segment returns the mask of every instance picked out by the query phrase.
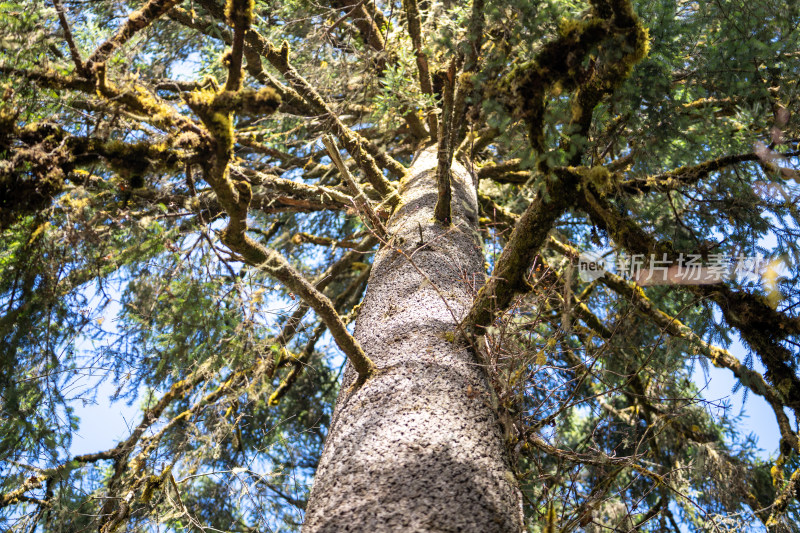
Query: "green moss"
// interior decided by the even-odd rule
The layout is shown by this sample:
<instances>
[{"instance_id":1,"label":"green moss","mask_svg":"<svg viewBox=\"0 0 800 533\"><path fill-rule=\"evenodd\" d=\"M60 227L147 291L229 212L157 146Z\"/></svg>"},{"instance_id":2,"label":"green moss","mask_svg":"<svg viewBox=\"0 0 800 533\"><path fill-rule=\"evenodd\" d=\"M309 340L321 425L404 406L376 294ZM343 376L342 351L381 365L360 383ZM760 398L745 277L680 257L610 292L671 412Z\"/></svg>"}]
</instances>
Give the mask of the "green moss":
<instances>
[{"instance_id":1,"label":"green moss","mask_svg":"<svg viewBox=\"0 0 800 533\"><path fill-rule=\"evenodd\" d=\"M243 24L245 29L249 28L252 22L255 5L254 0L227 0L225 6L225 17L229 24L233 25L238 24Z\"/></svg>"},{"instance_id":2,"label":"green moss","mask_svg":"<svg viewBox=\"0 0 800 533\"><path fill-rule=\"evenodd\" d=\"M218 144L218 149L228 153L232 152L234 141L234 133L232 112L224 108L230 107L229 102L234 98L233 94L225 91L218 93L213 90L202 89L190 93L185 98L188 105L201 119Z\"/></svg>"},{"instance_id":3,"label":"green moss","mask_svg":"<svg viewBox=\"0 0 800 533\"><path fill-rule=\"evenodd\" d=\"M593 185L602 196L604 196L613 190L613 174L604 167L600 165L586 169L583 173L584 177Z\"/></svg>"},{"instance_id":4,"label":"green moss","mask_svg":"<svg viewBox=\"0 0 800 533\"><path fill-rule=\"evenodd\" d=\"M280 54L281 57L283 61L285 61L288 66L288 59L290 51L290 46L288 41L284 40L281 45Z\"/></svg>"},{"instance_id":5,"label":"green moss","mask_svg":"<svg viewBox=\"0 0 800 533\"><path fill-rule=\"evenodd\" d=\"M133 143L127 143L117 140L93 143L88 146L88 150L101 154L108 162L112 170L127 181L127 187L134 189L145 186L145 175L155 169L172 168L178 163L178 156L170 151L170 147L166 142L152 143L141 142Z\"/></svg>"},{"instance_id":6,"label":"green moss","mask_svg":"<svg viewBox=\"0 0 800 533\"><path fill-rule=\"evenodd\" d=\"M235 186L239 196L238 198L239 204L246 208L250 203L252 199L252 189L250 185L247 181L236 181Z\"/></svg>"},{"instance_id":7,"label":"green moss","mask_svg":"<svg viewBox=\"0 0 800 533\"><path fill-rule=\"evenodd\" d=\"M604 21L594 18L586 20L562 18L559 22L558 34L563 38L571 40L579 41L583 33L594 27L605 24Z\"/></svg>"},{"instance_id":8,"label":"green moss","mask_svg":"<svg viewBox=\"0 0 800 533\"><path fill-rule=\"evenodd\" d=\"M271 87L265 87L257 91L241 91L242 106L241 108L243 112L255 115L270 114L276 111L281 103L280 95Z\"/></svg>"},{"instance_id":9,"label":"green moss","mask_svg":"<svg viewBox=\"0 0 800 533\"><path fill-rule=\"evenodd\" d=\"M203 109L209 107L215 98L217 91L213 88L205 88L190 92L185 97L186 103L193 109Z\"/></svg>"}]
</instances>

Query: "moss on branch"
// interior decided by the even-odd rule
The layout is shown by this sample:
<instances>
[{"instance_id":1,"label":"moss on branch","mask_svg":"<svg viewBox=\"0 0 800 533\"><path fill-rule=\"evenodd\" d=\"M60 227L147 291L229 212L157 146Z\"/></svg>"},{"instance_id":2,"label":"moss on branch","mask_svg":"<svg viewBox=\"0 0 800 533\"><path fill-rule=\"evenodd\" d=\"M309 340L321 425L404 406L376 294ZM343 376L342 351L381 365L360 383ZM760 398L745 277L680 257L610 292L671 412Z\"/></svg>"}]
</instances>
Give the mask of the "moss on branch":
<instances>
[{"instance_id":1,"label":"moss on branch","mask_svg":"<svg viewBox=\"0 0 800 533\"><path fill-rule=\"evenodd\" d=\"M593 16L584 20L563 19L559 28L557 38L545 44L533 60L518 65L493 88L493 92L515 117L526 122L531 145L539 154L545 151L544 121L545 101L548 91L574 91L571 122L578 125L579 134L585 136L588 131L594 107L628 77L634 65L647 55L649 43L647 30L635 15L630 1L593 2ZM603 44L603 51L584 68L585 60ZM578 164L581 157L578 151L570 164ZM540 161L541 170L546 170L546 163Z\"/></svg>"},{"instance_id":2,"label":"moss on branch","mask_svg":"<svg viewBox=\"0 0 800 533\"><path fill-rule=\"evenodd\" d=\"M192 93L186 96L187 104L198 114L213 138L215 147L214 154L206 169L205 178L214 191L222 208L229 217L228 224L222 233L222 241L233 251L239 254L245 262L265 271L303 299L322 318L337 344L350 360L359 375L359 383L363 383L375 370L374 365L357 342L347 330L331 301L290 265L281 254L258 243L247 234L248 228L247 217L253 196L252 187L246 179L232 179L229 167L234 143L233 116L226 103L237 97L212 88ZM270 95L274 102L278 96L273 91Z\"/></svg>"},{"instance_id":3,"label":"moss on branch","mask_svg":"<svg viewBox=\"0 0 800 533\"><path fill-rule=\"evenodd\" d=\"M738 330L742 338L759 356L767 370L765 377L781 395L786 405L800 413L800 381L794 368L792 355L781 342L789 336L800 334L800 319L788 316L774 309L764 296L731 289L723 283L707 285L691 285L684 288L700 297L713 300L717 303L727 323ZM597 226L608 232L617 244L634 254L665 254L669 259L677 260L678 253L669 242L659 241L646 232L628 215L615 208L589 184L584 182L583 193L580 204Z\"/></svg>"},{"instance_id":4,"label":"moss on branch","mask_svg":"<svg viewBox=\"0 0 800 533\"><path fill-rule=\"evenodd\" d=\"M464 330L479 334L481 329L491 325L497 313L507 308L516 293L528 291L526 278L534 258L545 241L553 225L572 203L578 183L576 175L572 173L562 173L561 175L548 181L544 193L539 195L528 207L516 224L500 257L497 261L491 277L478 292L472 307L462 323Z\"/></svg>"},{"instance_id":5,"label":"moss on branch","mask_svg":"<svg viewBox=\"0 0 800 533\"><path fill-rule=\"evenodd\" d=\"M127 42L137 33L148 26L154 21L180 2L180 0L151 0L140 9L131 13L126 21L111 39L107 40L96 49L87 60L88 65L96 64L105 62L115 50L122 46Z\"/></svg>"},{"instance_id":6,"label":"moss on branch","mask_svg":"<svg viewBox=\"0 0 800 533\"><path fill-rule=\"evenodd\" d=\"M115 172L125 180L123 187L130 189L144 186L144 177L148 172L174 170L191 155L170 145L169 138L159 141L126 143L118 140L104 140L93 137L71 135L61 128L48 122L38 122L18 127L12 115L0 114L0 127L4 132L0 141L0 150L10 155L0 163L0 227L6 227L22 216L38 212L49 206L57 195L64 190L67 180L74 179L74 172L81 167L103 161Z\"/></svg>"}]
</instances>

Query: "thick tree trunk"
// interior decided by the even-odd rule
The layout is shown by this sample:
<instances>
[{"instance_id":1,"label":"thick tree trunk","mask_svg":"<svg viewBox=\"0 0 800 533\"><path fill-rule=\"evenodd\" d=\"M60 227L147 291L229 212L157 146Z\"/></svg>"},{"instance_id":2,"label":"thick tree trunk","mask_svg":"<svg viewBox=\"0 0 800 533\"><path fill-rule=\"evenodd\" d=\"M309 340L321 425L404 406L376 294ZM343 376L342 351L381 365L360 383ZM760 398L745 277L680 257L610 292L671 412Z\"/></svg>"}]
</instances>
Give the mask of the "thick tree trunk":
<instances>
[{"instance_id":1,"label":"thick tree trunk","mask_svg":"<svg viewBox=\"0 0 800 533\"><path fill-rule=\"evenodd\" d=\"M419 154L401 188L402 204L387 226L393 239L393 247L385 247L377 254L354 334L380 370L355 392L350 389L355 373L348 369L307 508L304 532L385 531L519 532L522 528L521 496L509 464L485 371L477 355L454 336L456 325L469 309L475 290L484 280L484 262L477 231L478 210L473 176L459 163L453 165L453 226L446 228L434 222L433 212L437 197L435 147Z\"/></svg>"}]
</instances>

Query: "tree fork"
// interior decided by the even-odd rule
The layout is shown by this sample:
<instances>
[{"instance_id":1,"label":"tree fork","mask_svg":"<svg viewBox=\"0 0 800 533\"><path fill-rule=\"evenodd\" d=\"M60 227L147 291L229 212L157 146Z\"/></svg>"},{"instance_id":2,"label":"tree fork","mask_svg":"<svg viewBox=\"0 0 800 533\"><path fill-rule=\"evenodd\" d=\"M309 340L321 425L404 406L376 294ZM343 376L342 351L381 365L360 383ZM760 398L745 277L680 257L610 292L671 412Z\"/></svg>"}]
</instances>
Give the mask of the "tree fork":
<instances>
[{"instance_id":1,"label":"tree fork","mask_svg":"<svg viewBox=\"0 0 800 533\"><path fill-rule=\"evenodd\" d=\"M480 289L469 313L461 323L465 331L479 333L478 328L488 327L492 322L496 313L508 307L515 293L528 291L525 278L536 254L545 241L549 232L558 218L565 212L570 205L573 193L578 183L575 177L561 172L558 178L551 178L547 184L545 193L538 196L528 207L514 227L508 242L496 263L490 280Z\"/></svg>"}]
</instances>

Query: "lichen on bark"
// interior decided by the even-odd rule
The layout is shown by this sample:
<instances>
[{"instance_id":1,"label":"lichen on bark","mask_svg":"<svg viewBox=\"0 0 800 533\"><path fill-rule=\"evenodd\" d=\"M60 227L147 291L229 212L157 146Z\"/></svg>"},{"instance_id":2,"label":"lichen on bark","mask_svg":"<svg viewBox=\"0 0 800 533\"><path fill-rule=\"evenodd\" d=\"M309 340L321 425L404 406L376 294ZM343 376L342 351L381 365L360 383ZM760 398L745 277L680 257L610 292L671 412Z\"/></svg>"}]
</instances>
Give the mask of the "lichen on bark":
<instances>
[{"instance_id":1,"label":"lichen on bark","mask_svg":"<svg viewBox=\"0 0 800 533\"><path fill-rule=\"evenodd\" d=\"M402 202L387 226L392 239L376 256L364 301L359 310L355 336L380 370L358 390L347 390L356 374L348 368L308 505L304 532L346 531L355 524L363 531L414 531L519 532L522 527L521 496L505 450L502 429L490 399L492 392L477 352L452 334L471 304L474 291L483 281L483 259L476 236L478 210L474 178L460 162L453 165L453 224L446 227L434 221L433 212L437 197L436 169L437 157L435 146L419 153L400 189Z\"/></svg>"}]
</instances>

